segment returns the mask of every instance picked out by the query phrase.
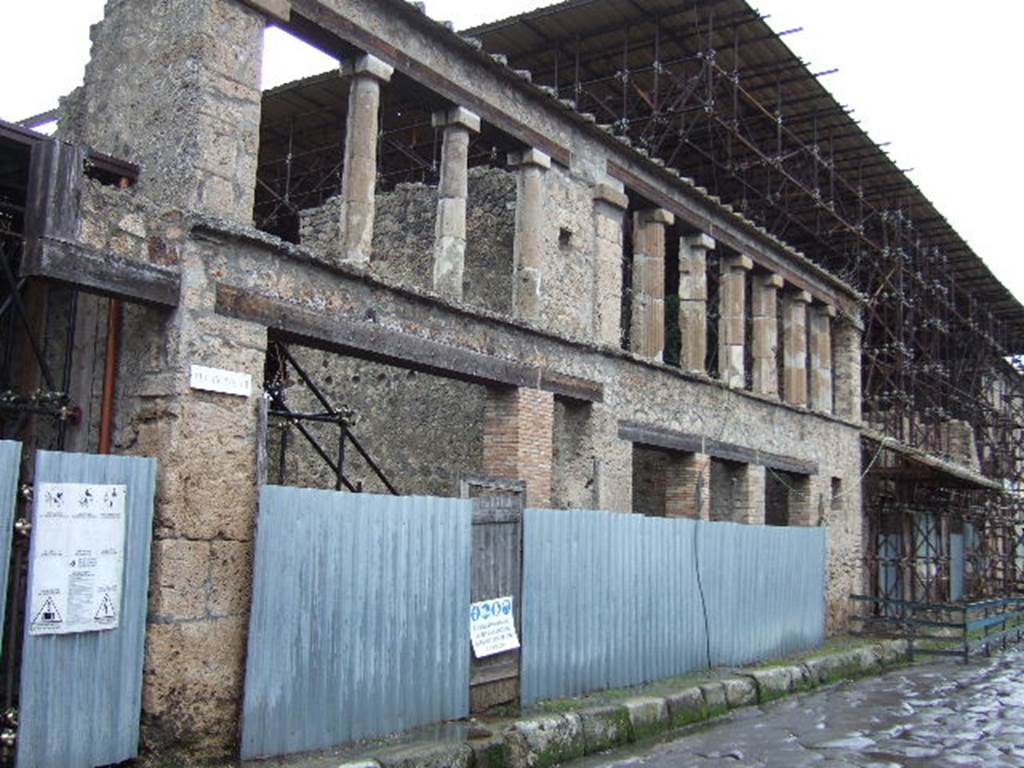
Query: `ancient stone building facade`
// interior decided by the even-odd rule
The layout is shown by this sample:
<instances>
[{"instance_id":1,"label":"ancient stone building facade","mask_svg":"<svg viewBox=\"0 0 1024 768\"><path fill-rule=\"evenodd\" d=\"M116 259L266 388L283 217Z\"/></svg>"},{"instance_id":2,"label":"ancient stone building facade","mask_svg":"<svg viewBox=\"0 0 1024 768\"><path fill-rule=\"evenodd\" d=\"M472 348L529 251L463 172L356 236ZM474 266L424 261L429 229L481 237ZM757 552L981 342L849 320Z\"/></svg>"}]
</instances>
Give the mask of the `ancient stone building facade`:
<instances>
[{"instance_id":1,"label":"ancient stone building facade","mask_svg":"<svg viewBox=\"0 0 1024 768\"><path fill-rule=\"evenodd\" d=\"M258 487L264 481L331 487L342 482L289 419L277 420L258 386L266 381L295 413L317 409L317 392L274 356L283 346L332 404L351 410L351 430L400 494L457 495L459 478L478 475L525 481L530 505L828 528L828 627L846 628L848 594L861 589L860 297L850 288L677 173L670 172L401 0L109 0L82 88L64 101L58 140L138 164L138 178L129 185L94 174L77 179L72 231L48 233L33 274L87 286L109 298L82 297L75 400L95 407L103 368L108 302L122 300L112 450L157 457L160 463L143 707L147 743L215 754L237 745ZM291 218L253 222L273 165L294 100L313 96L333 104L337 176L327 193L284 204ZM260 95L261 34L268 23L279 23L336 55L337 73ZM397 102L425 118L425 126L398 125L396 132L427 131L437 167L418 178L387 160ZM250 375L257 386L248 398L191 389L190 368L198 364ZM388 490L365 459L355 456L346 478L371 493ZM71 441L82 449L95 448L99 408L88 408ZM307 427L327 441L330 424Z\"/></svg>"}]
</instances>

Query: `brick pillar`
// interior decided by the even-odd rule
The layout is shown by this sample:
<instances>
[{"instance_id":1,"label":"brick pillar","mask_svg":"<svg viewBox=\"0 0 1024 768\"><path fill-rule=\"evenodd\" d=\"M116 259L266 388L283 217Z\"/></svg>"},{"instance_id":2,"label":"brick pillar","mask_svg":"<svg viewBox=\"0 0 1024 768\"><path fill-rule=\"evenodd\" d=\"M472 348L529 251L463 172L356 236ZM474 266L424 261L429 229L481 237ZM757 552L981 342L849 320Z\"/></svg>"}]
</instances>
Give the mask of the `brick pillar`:
<instances>
[{"instance_id":1,"label":"brick pillar","mask_svg":"<svg viewBox=\"0 0 1024 768\"><path fill-rule=\"evenodd\" d=\"M252 223L259 140L261 101L260 83L265 16L233 0L179 0L172 11L156 13L148 2L107 2L105 19L94 28L92 53L81 88L62 101L61 140L85 143L102 152L136 161L143 169L137 192L165 207L207 213L247 225Z\"/></svg>"},{"instance_id":2,"label":"brick pillar","mask_svg":"<svg viewBox=\"0 0 1024 768\"><path fill-rule=\"evenodd\" d=\"M822 519L823 511L823 505L831 502L823 498L824 488L822 484L823 478L818 475L808 475L791 482L788 491L788 522L790 526L810 527L819 525Z\"/></svg>"},{"instance_id":3,"label":"brick pillar","mask_svg":"<svg viewBox=\"0 0 1024 768\"><path fill-rule=\"evenodd\" d=\"M485 408L483 450L483 470L486 475L524 481L527 485L527 501L530 506L543 507L550 505L552 484L554 399L551 393L536 389L516 388L488 388Z\"/></svg>"},{"instance_id":4,"label":"brick pillar","mask_svg":"<svg viewBox=\"0 0 1024 768\"><path fill-rule=\"evenodd\" d=\"M464 108L457 107L433 114L433 127L443 129L440 178L438 189L438 208L435 226L433 288L439 294L459 300L463 298L463 279L466 244L466 210L468 191L468 153L471 133L479 133L481 118Z\"/></svg>"},{"instance_id":5,"label":"brick pillar","mask_svg":"<svg viewBox=\"0 0 1024 768\"><path fill-rule=\"evenodd\" d=\"M832 320L836 315L835 308L830 305L815 304L809 310L809 352L810 386L809 401L811 409L826 413L832 413L833 409L832 333Z\"/></svg>"},{"instance_id":6,"label":"brick pillar","mask_svg":"<svg viewBox=\"0 0 1024 768\"><path fill-rule=\"evenodd\" d=\"M751 297L752 301L752 376L753 392L777 397L779 392L778 371L778 319L777 298L779 289L783 287L783 279L777 274L770 273L754 275Z\"/></svg>"},{"instance_id":7,"label":"brick pillar","mask_svg":"<svg viewBox=\"0 0 1024 768\"><path fill-rule=\"evenodd\" d=\"M857 322L850 318L843 316L834 325L834 344L833 367L835 379L835 412L838 416L859 423L862 415L861 398L862 378L861 374L862 354L862 331Z\"/></svg>"},{"instance_id":8,"label":"brick pillar","mask_svg":"<svg viewBox=\"0 0 1024 768\"><path fill-rule=\"evenodd\" d=\"M625 211L628 206L628 198L624 193L604 184L599 184L593 190L594 210L594 336L597 342L618 348L621 342L622 333L621 322L622 294L623 228Z\"/></svg>"},{"instance_id":9,"label":"brick pillar","mask_svg":"<svg viewBox=\"0 0 1024 768\"><path fill-rule=\"evenodd\" d=\"M665 502L665 513L667 517L683 517L704 520L710 520L710 456L698 453L674 455L669 465L670 470L666 479Z\"/></svg>"},{"instance_id":10,"label":"brick pillar","mask_svg":"<svg viewBox=\"0 0 1024 768\"><path fill-rule=\"evenodd\" d=\"M382 83L389 82L394 69L372 55L367 54L342 66L342 75L351 77L348 105L341 198L341 223L342 261L355 264L367 264L371 257L375 207L379 111Z\"/></svg>"},{"instance_id":11,"label":"brick pillar","mask_svg":"<svg viewBox=\"0 0 1024 768\"><path fill-rule=\"evenodd\" d=\"M537 321L540 316L544 266L545 192L544 177L551 164L550 157L539 150L533 149L509 156L509 165L518 169L517 188L517 200L513 256L514 267L513 298L514 315L518 318Z\"/></svg>"},{"instance_id":12,"label":"brick pillar","mask_svg":"<svg viewBox=\"0 0 1024 768\"><path fill-rule=\"evenodd\" d=\"M806 407L808 402L807 346L807 336L806 332L808 305L811 301L811 295L805 291L794 291L785 295L783 321L783 357L784 361L783 388L785 401L793 405Z\"/></svg>"},{"instance_id":13,"label":"brick pillar","mask_svg":"<svg viewBox=\"0 0 1024 768\"><path fill-rule=\"evenodd\" d=\"M702 233L681 238L680 242L679 263L679 322L681 342L680 364L682 369L690 372L705 373L707 356L707 282L706 267L707 251L715 249L715 240L709 236Z\"/></svg>"},{"instance_id":14,"label":"brick pillar","mask_svg":"<svg viewBox=\"0 0 1024 768\"><path fill-rule=\"evenodd\" d=\"M652 209L634 214L634 248L632 282L631 350L638 355L650 360L662 361L665 342L664 298L665 276L665 228L674 224L674 214L662 209Z\"/></svg>"},{"instance_id":15,"label":"brick pillar","mask_svg":"<svg viewBox=\"0 0 1024 768\"><path fill-rule=\"evenodd\" d=\"M754 525L765 525L766 468L762 465L748 464L739 468L735 474L736 485L734 491L735 508L733 518L735 522Z\"/></svg>"},{"instance_id":16,"label":"brick pillar","mask_svg":"<svg viewBox=\"0 0 1024 768\"><path fill-rule=\"evenodd\" d=\"M719 300L718 363L719 378L730 387L741 388L745 387L746 285L747 274L753 267L752 261L747 257L742 255L721 259L721 283Z\"/></svg>"}]
</instances>

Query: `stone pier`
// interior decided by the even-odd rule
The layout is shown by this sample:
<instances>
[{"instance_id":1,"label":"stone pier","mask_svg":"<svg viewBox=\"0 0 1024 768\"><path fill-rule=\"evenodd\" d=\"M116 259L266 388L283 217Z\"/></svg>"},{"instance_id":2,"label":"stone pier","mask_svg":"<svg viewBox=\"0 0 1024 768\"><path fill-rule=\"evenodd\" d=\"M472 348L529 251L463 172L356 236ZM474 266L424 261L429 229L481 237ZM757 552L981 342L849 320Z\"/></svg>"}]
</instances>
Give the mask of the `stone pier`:
<instances>
[{"instance_id":1,"label":"stone pier","mask_svg":"<svg viewBox=\"0 0 1024 768\"><path fill-rule=\"evenodd\" d=\"M809 354L810 376L810 407L814 410L832 414L833 406L832 333L831 325L837 311L830 305L814 304L809 311Z\"/></svg>"},{"instance_id":2,"label":"stone pier","mask_svg":"<svg viewBox=\"0 0 1024 768\"><path fill-rule=\"evenodd\" d=\"M752 331L752 387L755 392L775 397L779 395L778 368L778 292L783 286L783 280L780 275L772 273L759 273L753 277L751 297Z\"/></svg>"},{"instance_id":3,"label":"stone pier","mask_svg":"<svg viewBox=\"0 0 1024 768\"><path fill-rule=\"evenodd\" d=\"M342 251L340 261L358 264L368 264L371 255L375 206L379 114L382 83L389 82L394 69L370 54L342 65L342 75L351 77L349 95L342 181L341 230Z\"/></svg>"},{"instance_id":4,"label":"stone pier","mask_svg":"<svg viewBox=\"0 0 1024 768\"><path fill-rule=\"evenodd\" d=\"M783 326L784 337L783 344L784 370L783 379L784 398L786 402L792 405L806 407L808 403L807 346L807 322L808 306L812 300L810 294L805 291L793 291L785 295L784 305Z\"/></svg>"},{"instance_id":5,"label":"stone pier","mask_svg":"<svg viewBox=\"0 0 1024 768\"><path fill-rule=\"evenodd\" d=\"M596 338L600 343L618 348L621 342L622 331L621 316L623 283L622 278L622 267L624 246L623 233L624 216L628 205L628 197L622 192L606 184L595 185L593 193L594 207L594 267L595 275L594 292L594 330Z\"/></svg>"},{"instance_id":6,"label":"stone pier","mask_svg":"<svg viewBox=\"0 0 1024 768\"><path fill-rule=\"evenodd\" d=\"M509 165L518 169L514 248L513 253L514 271L513 298L514 316L528 320L538 320L541 310L541 295L544 269L545 173L551 166L551 158L540 150L533 149L509 156Z\"/></svg>"},{"instance_id":7,"label":"stone pier","mask_svg":"<svg viewBox=\"0 0 1024 768\"><path fill-rule=\"evenodd\" d=\"M634 214L634 244L632 286L632 304L630 346L634 353L649 360L662 361L665 343L665 309L664 305L665 269L665 246L666 228L674 223L674 215L663 209L651 209Z\"/></svg>"},{"instance_id":8,"label":"stone pier","mask_svg":"<svg viewBox=\"0 0 1024 768\"><path fill-rule=\"evenodd\" d=\"M680 364L683 370L696 373L705 373L707 356L707 252L716 248L714 239L703 233L683 237L680 241L679 270L679 323L681 343Z\"/></svg>"},{"instance_id":9,"label":"stone pier","mask_svg":"<svg viewBox=\"0 0 1024 768\"><path fill-rule=\"evenodd\" d=\"M433 288L437 293L453 299L461 300L463 296L463 280L466 245L466 211L468 192L468 153L471 133L479 133L481 122L477 115L460 107L434 113L432 119L433 127L443 129L440 177L438 191L438 206L435 229L433 275Z\"/></svg>"},{"instance_id":10,"label":"stone pier","mask_svg":"<svg viewBox=\"0 0 1024 768\"><path fill-rule=\"evenodd\" d=\"M753 525L764 525L766 510L766 469L763 465L748 464L740 467L735 476L736 480L736 486L734 491L735 507L734 522Z\"/></svg>"},{"instance_id":11,"label":"stone pier","mask_svg":"<svg viewBox=\"0 0 1024 768\"><path fill-rule=\"evenodd\" d=\"M718 374L723 383L732 388L744 388L745 382L746 290L747 273L753 268L752 260L748 257L740 255L722 259L721 265L720 302L720 310L718 340Z\"/></svg>"},{"instance_id":12,"label":"stone pier","mask_svg":"<svg viewBox=\"0 0 1024 768\"><path fill-rule=\"evenodd\" d=\"M848 317L841 317L833 324L834 336L833 365L835 402L834 407L836 415L854 422L861 422L861 358L862 332L859 323Z\"/></svg>"}]
</instances>

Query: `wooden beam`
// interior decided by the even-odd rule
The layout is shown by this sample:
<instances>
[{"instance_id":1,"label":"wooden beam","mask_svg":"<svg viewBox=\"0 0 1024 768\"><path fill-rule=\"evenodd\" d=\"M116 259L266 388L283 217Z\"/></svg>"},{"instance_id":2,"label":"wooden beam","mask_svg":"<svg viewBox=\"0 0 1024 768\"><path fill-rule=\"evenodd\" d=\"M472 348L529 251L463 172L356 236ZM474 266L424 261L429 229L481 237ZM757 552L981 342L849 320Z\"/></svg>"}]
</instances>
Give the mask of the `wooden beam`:
<instances>
[{"instance_id":1,"label":"wooden beam","mask_svg":"<svg viewBox=\"0 0 1024 768\"><path fill-rule=\"evenodd\" d=\"M634 422L620 422L618 433L620 439L648 446L686 453L702 453L719 459L763 466L779 471L802 475L815 475L819 473L819 463L763 451L717 440L697 434L681 432Z\"/></svg>"},{"instance_id":2,"label":"wooden beam","mask_svg":"<svg viewBox=\"0 0 1024 768\"><path fill-rule=\"evenodd\" d=\"M261 324L275 331L277 338L332 352L350 355L390 365L482 385L537 388L571 399L587 402L603 402L603 384L444 344L370 323L358 322L330 316L233 286L218 284L216 288L216 310L218 314Z\"/></svg>"},{"instance_id":3,"label":"wooden beam","mask_svg":"<svg viewBox=\"0 0 1024 768\"><path fill-rule=\"evenodd\" d=\"M27 251L19 272L22 277L41 277L84 289L89 292L137 303L162 307L177 307L180 295L180 275L176 272L87 247L76 243L48 238L39 238Z\"/></svg>"},{"instance_id":4,"label":"wooden beam","mask_svg":"<svg viewBox=\"0 0 1024 768\"><path fill-rule=\"evenodd\" d=\"M363 28L318 0L291 0L292 24L299 35L311 25L380 58L417 82L432 90L454 104L471 110L487 122L506 132L529 147L539 149L561 165L569 167L572 157L570 150L480 97L460 84L440 74L368 30Z\"/></svg>"},{"instance_id":5,"label":"wooden beam","mask_svg":"<svg viewBox=\"0 0 1024 768\"><path fill-rule=\"evenodd\" d=\"M263 14L273 21L285 23L289 21L291 14L291 5L290 0L241 0L242 3Z\"/></svg>"}]
</instances>

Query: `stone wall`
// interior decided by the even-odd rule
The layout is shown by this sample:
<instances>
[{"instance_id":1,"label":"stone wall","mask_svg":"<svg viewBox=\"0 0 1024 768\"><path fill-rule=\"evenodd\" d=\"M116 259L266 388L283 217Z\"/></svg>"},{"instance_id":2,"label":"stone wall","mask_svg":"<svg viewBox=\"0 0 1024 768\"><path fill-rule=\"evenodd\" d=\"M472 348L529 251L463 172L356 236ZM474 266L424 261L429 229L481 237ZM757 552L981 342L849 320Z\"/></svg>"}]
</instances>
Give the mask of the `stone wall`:
<instances>
[{"instance_id":1,"label":"stone wall","mask_svg":"<svg viewBox=\"0 0 1024 768\"><path fill-rule=\"evenodd\" d=\"M82 87L62 101L59 137L65 140L84 143L102 152L138 163L143 170L138 186L161 207L204 211L247 222L252 220L261 104L260 83L264 16L234 0L107 0L103 21L91 28L92 48Z\"/></svg>"},{"instance_id":2,"label":"stone wall","mask_svg":"<svg viewBox=\"0 0 1024 768\"><path fill-rule=\"evenodd\" d=\"M512 295L512 263L516 194L515 175L505 170L484 166L469 170L466 230L467 236L464 283L464 301L468 304L504 314L511 314ZM376 194L376 211L370 272L414 290L432 291L434 229L437 210L437 189L426 185L402 183L392 190ZM300 212L300 243L315 252L326 255L339 248L341 207L340 198L333 198L322 206Z\"/></svg>"},{"instance_id":3,"label":"stone wall","mask_svg":"<svg viewBox=\"0 0 1024 768\"><path fill-rule=\"evenodd\" d=\"M115 240L129 258L155 258L182 271L182 306L174 311L127 307L116 435L117 451L159 456L160 467L144 721L149 745L187 743L211 753L234 742L242 682L253 522L256 514L256 401L195 392L187 388L187 367L192 362L243 371L262 381L267 330L216 312L217 284L236 286L285 305L292 316L311 311L324 323L339 319L397 331L457 348L604 384L604 402L587 405L559 400L550 420L523 419L554 438L547 461L553 506L633 510L635 476L643 499L643 454L634 462L634 446L618 437L619 421L647 423L820 463L822 477L841 477L849 493L835 508L828 504L823 522L829 528L829 626L844 627L847 594L860 588L859 431L841 421L783 406L659 364L640 362L625 354L501 321L499 314L401 294L361 272L323 265L314 254L250 233L208 230L190 235L187 222L149 213L133 237L121 226L134 198L98 187L90 241L110 247ZM453 493L459 473L487 474L483 441L487 388L295 346L301 362L338 402L352 406L362 417L354 430L404 493ZM292 484L330 485L324 469L308 451L289 453L285 479ZM309 393L292 386L288 396L297 409L310 404ZM541 468L546 458L531 455L529 438L519 454ZM353 463L353 475L377 491L368 472ZM175 658L203 659L182 669ZM711 499L723 498L712 477Z\"/></svg>"},{"instance_id":4,"label":"stone wall","mask_svg":"<svg viewBox=\"0 0 1024 768\"><path fill-rule=\"evenodd\" d=\"M125 310L114 439L116 452L156 456L159 464L143 701L144 736L148 747L184 747L209 758L237 749L249 605L260 452L259 396L240 397L190 390L187 374L192 363L230 369L263 381L269 326L289 329L326 347L346 340L350 327L435 343L431 367L444 369L448 350L600 384L604 395L592 405L557 404L538 378L519 388L462 384L320 352L298 352L331 394L363 415L355 430L404 492L451 493L461 472L514 475L528 480L531 503L629 511L634 505L634 445L618 437L620 421L638 422L817 462L823 477L841 477L849 493L837 506L826 505L829 549L829 627L843 629L848 594L860 588L860 442L856 426L742 392L594 343L593 186L607 181L608 148L550 109L516 115L535 131L571 149L573 169L555 166L546 172L540 314L528 323L510 322L516 175L505 170L479 169L470 173L465 301L454 304L426 294L437 200L432 188L407 186L378 195L374 255L368 271L325 258L339 218L328 206L307 216L306 249L290 246L250 229L259 129L259 67L263 18L234 0L110 0L82 90L65 103L64 135L143 165L138 189L128 194L86 185L81 241L103 251L172 268L181 274L180 304L173 310L130 306ZM482 87L469 64L421 35L409 35L407 54L445 72L449 80ZM259 322L217 302L219 290L244 290L255 305L275 308ZM287 482L325 483L323 469L296 452L284 461ZM402 26L377 24L380 3L351 2L350 21L387 37ZM311 402L299 386L288 394L297 408ZM356 463L370 490L381 490ZM641 470L637 495L646 498Z\"/></svg>"},{"instance_id":5,"label":"stone wall","mask_svg":"<svg viewBox=\"0 0 1024 768\"><path fill-rule=\"evenodd\" d=\"M666 483L668 474L671 470L670 456L666 452L635 445L632 450L633 466L632 512L652 516L664 516L666 512Z\"/></svg>"},{"instance_id":6,"label":"stone wall","mask_svg":"<svg viewBox=\"0 0 1024 768\"><path fill-rule=\"evenodd\" d=\"M545 173L548 217L544 227L546 259L542 281L541 325L554 333L572 338L592 339L594 331L594 252L593 193L591 187L565 170L554 166Z\"/></svg>"},{"instance_id":7,"label":"stone wall","mask_svg":"<svg viewBox=\"0 0 1024 768\"><path fill-rule=\"evenodd\" d=\"M348 408L356 415L351 431L401 495L458 496L460 476L482 474L482 448L485 389L480 386L293 345L289 350L336 409ZM271 482L302 487L334 488L335 475L303 436L282 419L271 419L273 442L268 469ZM346 476L369 492L382 493L388 490L349 443L346 452ZM290 410L307 414L323 410L307 387L292 374L286 397ZM307 423L306 427L335 458L339 431L336 426ZM280 437L282 429L288 431L284 465L280 461Z\"/></svg>"},{"instance_id":8,"label":"stone wall","mask_svg":"<svg viewBox=\"0 0 1024 768\"><path fill-rule=\"evenodd\" d=\"M598 495L596 471L598 458L594 453L589 426L593 418L591 404L556 398L554 403L553 440L553 450L552 507L568 509L590 509L596 507Z\"/></svg>"}]
</instances>

